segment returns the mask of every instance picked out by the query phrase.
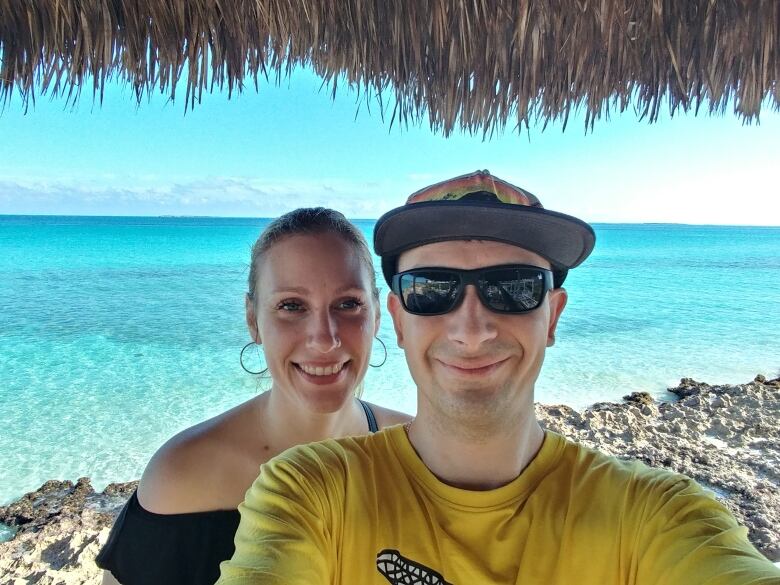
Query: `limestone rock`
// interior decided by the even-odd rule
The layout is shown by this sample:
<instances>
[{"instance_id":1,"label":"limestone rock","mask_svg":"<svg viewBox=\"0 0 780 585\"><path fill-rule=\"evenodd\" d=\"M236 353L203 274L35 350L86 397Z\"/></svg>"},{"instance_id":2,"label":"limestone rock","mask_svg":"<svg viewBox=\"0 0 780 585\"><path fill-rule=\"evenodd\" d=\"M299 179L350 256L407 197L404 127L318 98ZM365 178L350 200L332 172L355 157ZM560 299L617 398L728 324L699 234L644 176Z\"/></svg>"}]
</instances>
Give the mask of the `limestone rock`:
<instances>
[{"instance_id":1,"label":"limestone rock","mask_svg":"<svg viewBox=\"0 0 780 585\"><path fill-rule=\"evenodd\" d=\"M748 529L751 542L772 561L780 561L780 385L780 379L766 380L760 376L747 384L712 386L685 377L671 392L681 398L675 402L657 402L647 393L632 393L621 403L600 402L581 413L567 406L536 405L537 415L544 426L582 443L621 458L631 458L688 475L713 492ZM137 485L133 482L109 485L102 493L95 493L88 478L81 478L77 482L53 480L5 507L0 507L0 522L13 526L18 530L11 540L0 544L0 583L11 585L33 584L50 585L100 585L101 575L93 560L106 540L114 518Z\"/></svg>"},{"instance_id":2,"label":"limestone rock","mask_svg":"<svg viewBox=\"0 0 780 585\"><path fill-rule=\"evenodd\" d=\"M110 485L101 493L95 493L88 478L80 478L75 484L70 481L48 481L37 490L0 509L0 522L18 529L12 540L0 544L0 583L12 585L32 584L49 585L75 585L79 584L100 585L101 573L94 563L95 557L105 542L116 515L137 485L137 482Z\"/></svg>"},{"instance_id":3,"label":"limestone rock","mask_svg":"<svg viewBox=\"0 0 780 585\"><path fill-rule=\"evenodd\" d=\"M780 561L780 422L780 379L767 381L762 375L747 384L713 386L684 377L678 386L668 390L680 398L675 402L656 402L649 394L636 392L626 396L623 403L597 403L580 414L567 407L537 405L537 414L543 425L569 438L618 457L638 459L652 466L663 467L689 476L714 493L748 529L751 542L772 561Z\"/></svg>"}]
</instances>

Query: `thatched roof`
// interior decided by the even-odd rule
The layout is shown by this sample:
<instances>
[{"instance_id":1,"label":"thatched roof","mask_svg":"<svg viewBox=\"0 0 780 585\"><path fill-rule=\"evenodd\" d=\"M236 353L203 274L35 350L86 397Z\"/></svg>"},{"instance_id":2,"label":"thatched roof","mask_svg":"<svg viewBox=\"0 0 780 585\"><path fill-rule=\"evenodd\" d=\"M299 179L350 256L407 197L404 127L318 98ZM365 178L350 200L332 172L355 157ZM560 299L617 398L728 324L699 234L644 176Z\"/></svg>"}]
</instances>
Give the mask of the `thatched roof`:
<instances>
[{"instance_id":1,"label":"thatched roof","mask_svg":"<svg viewBox=\"0 0 780 585\"><path fill-rule=\"evenodd\" d=\"M732 107L745 121L757 118L762 104L780 108L780 0L155 0L0 0L0 98L5 103L16 90L28 105L38 93L75 99L86 89L101 99L106 79L121 78L134 86L138 101L156 89L174 98L178 78L186 80L186 103L191 106L215 87L239 91L263 78L282 79L297 65L311 65L333 91L345 79L371 99L384 97L383 114L398 123L428 117L433 129L447 133L456 128L489 132L506 124L522 126L537 117L544 121L567 117L578 105L587 111L587 122L632 105L642 117L654 121L663 107L720 111Z\"/></svg>"}]
</instances>

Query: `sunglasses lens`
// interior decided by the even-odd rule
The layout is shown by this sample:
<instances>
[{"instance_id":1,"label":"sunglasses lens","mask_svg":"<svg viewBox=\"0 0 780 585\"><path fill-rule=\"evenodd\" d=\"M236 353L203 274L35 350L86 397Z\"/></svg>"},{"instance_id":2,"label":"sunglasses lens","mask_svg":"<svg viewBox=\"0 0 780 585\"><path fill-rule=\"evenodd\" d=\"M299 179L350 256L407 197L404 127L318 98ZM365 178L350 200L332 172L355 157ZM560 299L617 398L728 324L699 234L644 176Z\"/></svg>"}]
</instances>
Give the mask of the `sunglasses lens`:
<instances>
[{"instance_id":1,"label":"sunglasses lens","mask_svg":"<svg viewBox=\"0 0 780 585\"><path fill-rule=\"evenodd\" d=\"M520 313L529 311L538 307L542 300L545 292L545 284L544 273L540 270L517 268L507 268L482 272L478 281L479 289L484 302L494 311L510 313Z\"/></svg>"},{"instance_id":2,"label":"sunglasses lens","mask_svg":"<svg viewBox=\"0 0 780 585\"><path fill-rule=\"evenodd\" d=\"M417 315L432 315L443 314L453 310L461 298L464 287L473 283L477 286L479 296L483 304L493 311L511 314L523 313L536 309L541 303L547 290L553 285L550 271L530 266L504 266L477 270L450 270L437 268L414 270L396 275L393 286L394 293L399 294L406 310Z\"/></svg>"},{"instance_id":3,"label":"sunglasses lens","mask_svg":"<svg viewBox=\"0 0 780 585\"><path fill-rule=\"evenodd\" d=\"M403 304L407 311L418 314L437 314L444 313L452 309L458 297L458 287L460 280L456 274L440 272L431 272L422 271L404 274L400 277L400 294Z\"/></svg>"}]
</instances>

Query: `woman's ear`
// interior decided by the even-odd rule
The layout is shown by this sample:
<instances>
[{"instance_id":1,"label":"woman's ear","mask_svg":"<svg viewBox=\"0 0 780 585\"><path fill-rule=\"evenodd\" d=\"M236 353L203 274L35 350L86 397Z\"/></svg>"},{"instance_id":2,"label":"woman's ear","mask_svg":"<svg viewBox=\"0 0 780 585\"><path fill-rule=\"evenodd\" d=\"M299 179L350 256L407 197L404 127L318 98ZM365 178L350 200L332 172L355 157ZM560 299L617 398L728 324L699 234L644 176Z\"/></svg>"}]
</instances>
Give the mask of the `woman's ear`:
<instances>
[{"instance_id":1,"label":"woman's ear","mask_svg":"<svg viewBox=\"0 0 780 585\"><path fill-rule=\"evenodd\" d=\"M245 296L245 316L247 325L251 338L255 343L260 344L262 343L260 337L258 327L254 302L247 293Z\"/></svg>"}]
</instances>

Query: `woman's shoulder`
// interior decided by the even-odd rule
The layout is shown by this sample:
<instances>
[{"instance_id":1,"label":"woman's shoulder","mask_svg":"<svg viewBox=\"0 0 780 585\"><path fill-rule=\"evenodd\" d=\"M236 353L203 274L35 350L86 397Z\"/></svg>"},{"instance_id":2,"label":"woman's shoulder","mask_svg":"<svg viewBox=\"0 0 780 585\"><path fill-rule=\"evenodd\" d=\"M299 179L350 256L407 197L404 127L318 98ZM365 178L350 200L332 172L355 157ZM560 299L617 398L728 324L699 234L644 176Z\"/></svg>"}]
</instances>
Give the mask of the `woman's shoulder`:
<instances>
[{"instance_id":1,"label":"woman's shoulder","mask_svg":"<svg viewBox=\"0 0 780 585\"><path fill-rule=\"evenodd\" d=\"M117 517L106 542L95 559L97 566L105 570L103 585L147 583L187 583L193 585L213 584L219 578L219 563L230 558L234 551L233 540L240 518L238 510L230 510L177 514L156 514L142 508L135 492Z\"/></svg>"},{"instance_id":2,"label":"woman's shoulder","mask_svg":"<svg viewBox=\"0 0 780 585\"><path fill-rule=\"evenodd\" d=\"M247 487L259 470L252 459L253 447L253 436L256 407L254 398L222 414L182 431L167 441L153 456L145 469L138 488L138 501L144 509L157 514L177 514L229 509L235 509L240 502Z\"/></svg>"},{"instance_id":3,"label":"woman's shoulder","mask_svg":"<svg viewBox=\"0 0 780 585\"><path fill-rule=\"evenodd\" d=\"M390 426L407 423L414 418L411 415L374 404L366 402L374 414L377 421L377 424L380 429Z\"/></svg>"}]
</instances>

